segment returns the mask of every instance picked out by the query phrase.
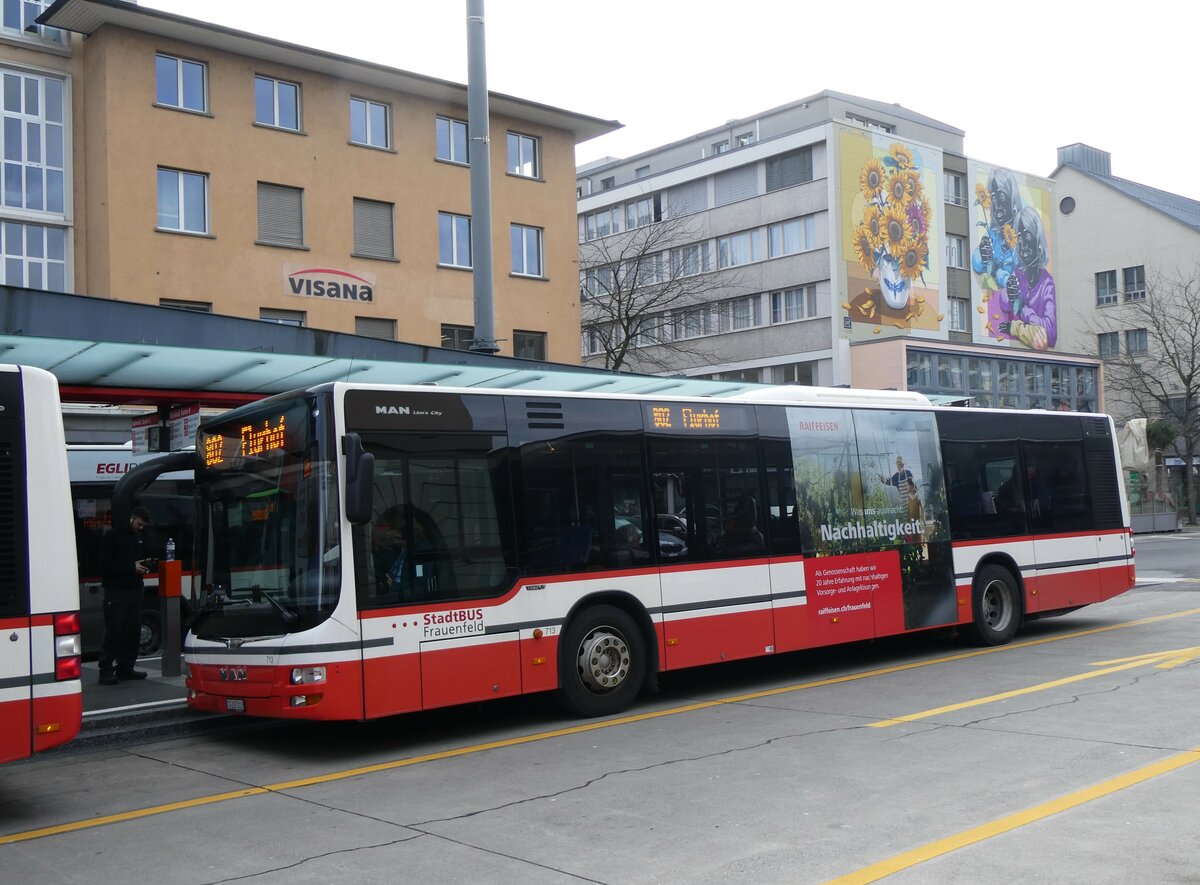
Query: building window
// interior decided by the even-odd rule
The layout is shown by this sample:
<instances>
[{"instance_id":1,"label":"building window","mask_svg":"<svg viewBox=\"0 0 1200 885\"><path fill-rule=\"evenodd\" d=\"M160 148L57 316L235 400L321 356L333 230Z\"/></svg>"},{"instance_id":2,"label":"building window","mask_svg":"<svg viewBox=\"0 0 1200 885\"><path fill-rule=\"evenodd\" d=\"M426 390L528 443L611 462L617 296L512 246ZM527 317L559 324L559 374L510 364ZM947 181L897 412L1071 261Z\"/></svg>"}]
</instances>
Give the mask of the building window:
<instances>
[{"instance_id":1,"label":"building window","mask_svg":"<svg viewBox=\"0 0 1200 885\"><path fill-rule=\"evenodd\" d=\"M1100 306L1119 303L1119 293L1117 287L1116 270L1095 273L1096 303Z\"/></svg>"},{"instance_id":2,"label":"building window","mask_svg":"<svg viewBox=\"0 0 1200 885\"><path fill-rule=\"evenodd\" d=\"M514 357L525 359L542 361L546 360L546 333L514 330L513 339Z\"/></svg>"},{"instance_id":3,"label":"building window","mask_svg":"<svg viewBox=\"0 0 1200 885\"><path fill-rule=\"evenodd\" d=\"M207 112L207 67L204 63L182 59L167 55L159 54L156 58L156 103L161 106L200 112Z\"/></svg>"},{"instance_id":4,"label":"building window","mask_svg":"<svg viewBox=\"0 0 1200 885\"><path fill-rule=\"evenodd\" d=\"M1144 300L1146 296L1146 287L1144 266L1123 268L1124 301Z\"/></svg>"},{"instance_id":5,"label":"building window","mask_svg":"<svg viewBox=\"0 0 1200 885\"><path fill-rule=\"evenodd\" d=\"M469 164L469 154L468 123L459 120L438 116L435 121L436 137L436 155L437 159L455 163Z\"/></svg>"},{"instance_id":6,"label":"building window","mask_svg":"<svg viewBox=\"0 0 1200 885\"><path fill-rule=\"evenodd\" d=\"M543 259L543 232L541 228L515 224L511 224L510 235L512 273L517 275L539 277L544 276Z\"/></svg>"},{"instance_id":7,"label":"building window","mask_svg":"<svg viewBox=\"0 0 1200 885\"><path fill-rule=\"evenodd\" d=\"M8 208L47 212L64 215L68 196L65 176L64 81L56 78L31 76L5 70L3 74L3 120L2 143L3 167L3 205Z\"/></svg>"},{"instance_id":8,"label":"building window","mask_svg":"<svg viewBox=\"0 0 1200 885\"><path fill-rule=\"evenodd\" d=\"M817 316L817 298L815 286L810 285L805 287L797 287L771 293L771 320L773 324L811 318Z\"/></svg>"},{"instance_id":9,"label":"building window","mask_svg":"<svg viewBox=\"0 0 1200 885\"><path fill-rule=\"evenodd\" d=\"M255 76L255 122L262 125L297 131L300 127L300 86L295 83L262 76Z\"/></svg>"},{"instance_id":10,"label":"building window","mask_svg":"<svg viewBox=\"0 0 1200 885\"><path fill-rule=\"evenodd\" d=\"M1098 349L1098 354L1101 359L1112 359L1119 356L1120 343L1119 342L1119 332L1111 332L1099 333L1097 337Z\"/></svg>"},{"instance_id":11,"label":"building window","mask_svg":"<svg viewBox=\"0 0 1200 885\"><path fill-rule=\"evenodd\" d=\"M1125 342L1127 353L1132 354L1143 354L1148 352L1148 339L1147 328L1129 330L1125 332Z\"/></svg>"},{"instance_id":12,"label":"building window","mask_svg":"<svg viewBox=\"0 0 1200 885\"><path fill-rule=\"evenodd\" d=\"M650 173L650 165L643 165L635 169L635 179L640 180L649 177Z\"/></svg>"},{"instance_id":13,"label":"building window","mask_svg":"<svg viewBox=\"0 0 1200 885\"><path fill-rule=\"evenodd\" d=\"M773 371L774 377L774 383L786 385L804 385L811 386L815 384L816 374L816 362L811 361L807 362L796 363L775 367Z\"/></svg>"},{"instance_id":14,"label":"building window","mask_svg":"<svg viewBox=\"0 0 1200 885\"><path fill-rule=\"evenodd\" d=\"M965 263L967 250L966 245L966 238L958 235L948 234L946 241L946 254L947 266L951 268L966 269Z\"/></svg>"},{"instance_id":15,"label":"building window","mask_svg":"<svg viewBox=\"0 0 1200 885\"><path fill-rule=\"evenodd\" d=\"M709 334L711 323L710 311L708 306L702 306L684 310L674 311L672 316L673 326L673 337L676 341L699 337Z\"/></svg>"},{"instance_id":16,"label":"building window","mask_svg":"<svg viewBox=\"0 0 1200 885\"><path fill-rule=\"evenodd\" d=\"M465 326L441 324L441 347L449 349L463 351L469 351L474 340L474 330L472 326Z\"/></svg>"},{"instance_id":17,"label":"building window","mask_svg":"<svg viewBox=\"0 0 1200 885\"><path fill-rule=\"evenodd\" d=\"M209 233L208 186L208 175L201 173L161 168L157 169L158 230L199 234Z\"/></svg>"},{"instance_id":18,"label":"building window","mask_svg":"<svg viewBox=\"0 0 1200 885\"><path fill-rule=\"evenodd\" d=\"M507 170L509 174L530 178L539 178L541 174L540 163L540 147L538 138L531 136L510 132L507 136Z\"/></svg>"},{"instance_id":19,"label":"building window","mask_svg":"<svg viewBox=\"0 0 1200 885\"><path fill-rule=\"evenodd\" d=\"M381 259L395 259L394 219L394 204L390 203L359 198L353 199L354 245L353 255L362 257Z\"/></svg>"},{"instance_id":20,"label":"building window","mask_svg":"<svg viewBox=\"0 0 1200 885\"><path fill-rule=\"evenodd\" d=\"M36 19L48 8L52 5L53 0L6 0L2 6L2 19L0 19L0 30L8 37L14 37L24 40L34 35L41 40L62 45L67 45L66 34L61 30L36 24Z\"/></svg>"},{"instance_id":21,"label":"building window","mask_svg":"<svg viewBox=\"0 0 1200 885\"><path fill-rule=\"evenodd\" d=\"M304 237L304 191L298 188L260 182L257 187L258 233L257 243L270 245L303 248L305 244Z\"/></svg>"},{"instance_id":22,"label":"building window","mask_svg":"<svg viewBox=\"0 0 1200 885\"><path fill-rule=\"evenodd\" d=\"M672 273L675 278L691 276L712 271L712 259L710 242L705 242L678 247L670 251L673 267Z\"/></svg>"},{"instance_id":23,"label":"building window","mask_svg":"<svg viewBox=\"0 0 1200 885\"><path fill-rule=\"evenodd\" d=\"M761 260L762 256L761 230L753 230L718 238L718 266L723 269Z\"/></svg>"},{"instance_id":24,"label":"building window","mask_svg":"<svg viewBox=\"0 0 1200 885\"><path fill-rule=\"evenodd\" d=\"M754 143L755 140L753 132L745 132L736 136L736 146L740 148L748 146Z\"/></svg>"},{"instance_id":25,"label":"building window","mask_svg":"<svg viewBox=\"0 0 1200 885\"><path fill-rule=\"evenodd\" d=\"M198 313L207 313L211 315L213 306L211 302L206 302L176 299L160 298L159 303L160 307L182 310Z\"/></svg>"},{"instance_id":26,"label":"building window","mask_svg":"<svg viewBox=\"0 0 1200 885\"><path fill-rule=\"evenodd\" d=\"M601 189L605 191L613 189L615 186L615 177L607 177L601 179Z\"/></svg>"},{"instance_id":27,"label":"building window","mask_svg":"<svg viewBox=\"0 0 1200 885\"><path fill-rule=\"evenodd\" d=\"M390 109L388 105L363 99L350 98L350 141L355 144L385 149L390 148Z\"/></svg>"},{"instance_id":28,"label":"building window","mask_svg":"<svg viewBox=\"0 0 1200 885\"><path fill-rule=\"evenodd\" d=\"M636 200L625 204L626 229L631 230L651 224L662 220L661 203L661 195L655 195Z\"/></svg>"},{"instance_id":29,"label":"building window","mask_svg":"<svg viewBox=\"0 0 1200 885\"><path fill-rule=\"evenodd\" d=\"M948 299L949 315L949 330L956 332L970 332L970 304L969 299L952 297Z\"/></svg>"},{"instance_id":30,"label":"building window","mask_svg":"<svg viewBox=\"0 0 1200 885\"><path fill-rule=\"evenodd\" d=\"M603 209L585 216L584 221L584 241L589 241L615 233L619 233L622 228L622 217L623 213L620 206Z\"/></svg>"},{"instance_id":31,"label":"building window","mask_svg":"<svg viewBox=\"0 0 1200 885\"><path fill-rule=\"evenodd\" d=\"M0 247L3 257L2 279L3 285L17 287L62 292L68 292L66 269L66 246L67 232L63 228L32 224L25 224L5 221L0 227L0 235L3 241Z\"/></svg>"},{"instance_id":32,"label":"building window","mask_svg":"<svg viewBox=\"0 0 1200 885\"><path fill-rule=\"evenodd\" d=\"M581 294L582 300L586 300L591 297L610 295L615 291L616 277L613 267L609 265L601 266L587 269L583 275L583 282Z\"/></svg>"},{"instance_id":33,"label":"building window","mask_svg":"<svg viewBox=\"0 0 1200 885\"><path fill-rule=\"evenodd\" d=\"M881 132L887 134L893 134L896 128L891 124L885 123L856 115L848 112L846 115L846 119L851 122L872 131Z\"/></svg>"},{"instance_id":34,"label":"building window","mask_svg":"<svg viewBox=\"0 0 1200 885\"><path fill-rule=\"evenodd\" d=\"M302 311L260 308L259 313L260 320L283 325L303 327L306 323L306 312Z\"/></svg>"},{"instance_id":35,"label":"building window","mask_svg":"<svg viewBox=\"0 0 1200 885\"><path fill-rule=\"evenodd\" d=\"M815 240L815 220L811 215L772 225L768 227L769 239L769 258L775 258L813 248Z\"/></svg>"},{"instance_id":36,"label":"building window","mask_svg":"<svg viewBox=\"0 0 1200 885\"><path fill-rule=\"evenodd\" d=\"M965 181L962 173L948 171L944 172L945 202L959 206L966 206Z\"/></svg>"},{"instance_id":37,"label":"building window","mask_svg":"<svg viewBox=\"0 0 1200 885\"><path fill-rule=\"evenodd\" d=\"M808 182L813 181L812 147L805 147L773 157L766 160L766 191L770 192Z\"/></svg>"},{"instance_id":38,"label":"building window","mask_svg":"<svg viewBox=\"0 0 1200 885\"><path fill-rule=\"evenodd\" d=\"M712 144L712 155L719 155L728 152L730 149L730 142L726 139Z\"/></svg>"},{"instance_id":39,"label":"building window","mask_svg":"<svg viewBox=\"0 0 1200 885\"><path fill-rule=\"evenodd\" d=\"M739 331L756 327L762 325L761 306L761 298L758 294L723 301L717 305L718 319L718 332Z\"/></svg>"},{"instance_id":40,"label":"building window","mask_svg":"<svg viewBox=\"0 0 1200 885\"><path fill-rule=\"evenodd\" d=\"M467 268L472 267L471 239L471 219L467 216L438 212L439 264L445 266Z\"/></svg>"},{"instance_id":41,"label":"building window","mask_svg":"<svg viewBox=\"0 0 1200 885\"><path fill-rule=\"evenodd\" d=\"M381 318L356 316L355 321L355 334L359 336L387 340L396 340L396 320Z\"/></svg>"}]
</instances>

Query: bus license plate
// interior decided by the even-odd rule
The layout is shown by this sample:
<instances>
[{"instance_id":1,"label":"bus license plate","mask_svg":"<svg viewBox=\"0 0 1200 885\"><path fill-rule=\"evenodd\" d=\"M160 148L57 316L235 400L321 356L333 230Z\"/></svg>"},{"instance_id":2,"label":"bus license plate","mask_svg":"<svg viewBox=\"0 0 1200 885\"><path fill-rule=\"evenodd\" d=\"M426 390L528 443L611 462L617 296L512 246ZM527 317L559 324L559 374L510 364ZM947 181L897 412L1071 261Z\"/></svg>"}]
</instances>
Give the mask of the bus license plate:
<instances>
[{"instance_id":1,"label":"bus license plate","mask_svg":"<svg viewBox=\"0 0 1200 885\"><path fill-rule=\"evenodd\" d=\"M242 699L227 698L225 702L226 710L229 712L245 713L245 701Z\"/></svg>"}]
</instances>

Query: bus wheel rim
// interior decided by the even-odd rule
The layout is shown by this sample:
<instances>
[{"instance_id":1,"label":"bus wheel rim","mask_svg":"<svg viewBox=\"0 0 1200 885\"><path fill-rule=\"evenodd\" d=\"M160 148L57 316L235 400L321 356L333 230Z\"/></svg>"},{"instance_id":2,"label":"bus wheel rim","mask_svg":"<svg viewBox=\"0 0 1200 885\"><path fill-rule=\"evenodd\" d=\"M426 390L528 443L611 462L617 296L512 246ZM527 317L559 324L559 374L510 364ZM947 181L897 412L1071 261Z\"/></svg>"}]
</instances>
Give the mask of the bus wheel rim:
<instances>
[{"instance_id":1,"label":"bus wheel rim","mask_svg":"<svg viewBox=\"0 0 1200 885\"><path fill-rule=\"evenodd\" d=\"M620 686L628 677L631 663L630 649L623 636L610 628L601 628L588 635L580 645L578 661L579 672L584 685L590 690L596 692L610 692Z\"/></svg>"},{"instance_id":2,"label":"bus wheel rim","mask_svg":"<svg viewBox=\"0 0 1200 885\"><path fill-rule=\"evenodd\" d=\"M1011 609L1007 587L1001 581L993 581L986 588L983 595L983 612L985 623L994 630L1002 630L1006 627L1011 614Z\"/></svg>"}]
</instances>

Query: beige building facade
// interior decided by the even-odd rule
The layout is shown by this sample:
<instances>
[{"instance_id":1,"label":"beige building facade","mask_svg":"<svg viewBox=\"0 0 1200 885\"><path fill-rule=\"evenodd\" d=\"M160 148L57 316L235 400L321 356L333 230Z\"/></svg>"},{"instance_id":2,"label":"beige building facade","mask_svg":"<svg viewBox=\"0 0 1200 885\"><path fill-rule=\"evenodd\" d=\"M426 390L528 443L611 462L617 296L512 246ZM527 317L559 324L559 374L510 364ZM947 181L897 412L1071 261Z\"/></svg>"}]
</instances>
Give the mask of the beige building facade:
<instances>
[{"instance_id":1,"label":"beige building facade","mask_svg":"<svg viewBox=\"0 0 1200 885\"><path fill-rule=\"evenodd\" d=\"M66 0L50 8L39 31L5 21L0 52L5 100L4 283L314 327L431 345L469 347L474 323L467 87L122 3ZM613 129L619 124L492 93L490 126L495 334L502 354L578 363L579 307L574 229L574 144Z\"/></svg>"}]
</instances>

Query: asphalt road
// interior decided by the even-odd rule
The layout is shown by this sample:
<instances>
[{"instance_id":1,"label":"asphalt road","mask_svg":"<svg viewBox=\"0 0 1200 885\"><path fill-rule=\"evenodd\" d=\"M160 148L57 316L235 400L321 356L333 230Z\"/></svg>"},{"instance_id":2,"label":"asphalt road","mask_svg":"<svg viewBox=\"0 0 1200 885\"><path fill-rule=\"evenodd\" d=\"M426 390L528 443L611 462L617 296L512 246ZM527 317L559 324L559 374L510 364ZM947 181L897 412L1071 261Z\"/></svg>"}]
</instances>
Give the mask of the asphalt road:
<instances>
[{"instance_id":1,"label":"asphalt road","mask_svg":"<svg viewBox=\"0 0 1200 885\"><path fill-rule=\"evenodd\" d=\"M940 633L708 668L663 677L662 691L615 720L583 721L565 718L545 698L525 698L364 724L298 725L150 743L96 752L52 755L0 769L0 873L2 881L200 883L391 882L843 882L1106 883L1200 881L1200 662L1200 584L1181 573L1063 618L1034 622L1009 647L981 652ZM1187 537L1138 541L1140 571L1164 570L1187 550Z\"/></svg>"}]
</instances>

